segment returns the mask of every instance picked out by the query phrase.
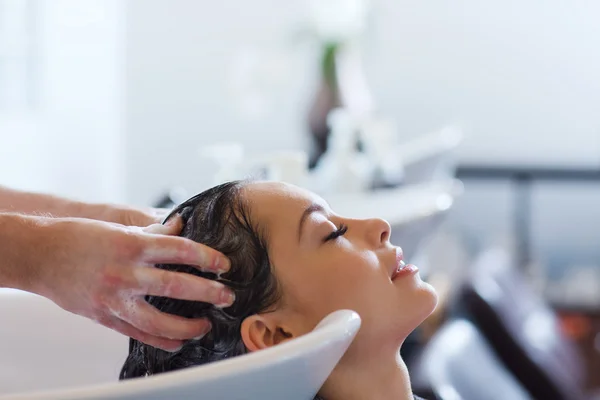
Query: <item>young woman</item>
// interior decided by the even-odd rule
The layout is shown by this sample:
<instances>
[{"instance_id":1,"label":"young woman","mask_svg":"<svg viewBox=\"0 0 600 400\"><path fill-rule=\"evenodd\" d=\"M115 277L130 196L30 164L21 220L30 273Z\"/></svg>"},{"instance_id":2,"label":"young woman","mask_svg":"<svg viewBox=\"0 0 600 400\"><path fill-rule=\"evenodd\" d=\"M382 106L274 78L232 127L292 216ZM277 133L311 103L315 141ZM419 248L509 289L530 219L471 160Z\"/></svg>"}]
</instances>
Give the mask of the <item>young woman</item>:
<instances>
[{"instance_id":1,"label":"young woman","mask_svg":"<svg viewBox=\"0 0 600 400\"><path fill-rule=\"evenodd\" d=\"M130 352L121 372L121 379L145 376L207 363L267 348L309 333L327 314L340 309L353 309L361 316L362 326L355 339L319 392L320 397L327 400L368 400L413 399L408 372L398 353L403 341L436 307L437 297L432 287L420 279L416 267L404 263L401 249L390 245L390 225L382 219L357 220L337 215L323 199L308 191L284 183L235 181L212 188L179 205L173 212L181 215L185 225L181 235L213 248L228 256L231 262L231 270L221 277L181 265L157 265L162 269L193 274L221 281L234 290L236 298L232 306L224 308L205 303L150 297L146 300L161 311L187 318L207 318L213 327L206 336L188 342L178 351L166 352L132 340L130 344Z\"/></svg>"}]
</instances>

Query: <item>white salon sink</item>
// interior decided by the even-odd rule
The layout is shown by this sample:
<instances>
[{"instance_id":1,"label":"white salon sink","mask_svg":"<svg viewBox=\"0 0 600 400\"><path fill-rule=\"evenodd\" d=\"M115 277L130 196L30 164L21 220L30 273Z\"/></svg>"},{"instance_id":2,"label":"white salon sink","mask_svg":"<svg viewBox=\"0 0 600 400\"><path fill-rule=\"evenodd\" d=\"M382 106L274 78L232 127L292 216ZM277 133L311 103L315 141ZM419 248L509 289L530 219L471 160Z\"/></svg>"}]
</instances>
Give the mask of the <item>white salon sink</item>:
<instances>
[{"instance_id":1,"label":"white salon sink","mask_svg":"<svg viewBox=\"0 0 600 400\"><path fill-rule=\"evenodd\" d=\"M392 227L392 243L401 246L406 254L410 257L415 254L421 241L434 232L463 191L463 185L460 181L453 179L436 181L413 185L403 186L399 188L374 191L365 193L330 195L325 196L333 211L342 216L354 218L369 218L378 217L387 220Z\"/></svg>"},{"instance_id":2,"label":"white salon sink","mask_svg":"<svg viewBox=\"0 0 600 400\"><path fill-rule=\"evenodd\" d=\"M403 167L403 180L405 184L416 184L429 181L450 179L455 175L456 152L463 139L463 135L460 130L452 127L447 127L438 131L428 134L422 135L410 141L400 144L398 150Z\"/></svg>"},{"instance_id":3,"label":"white salon sink","mask_svg":"<svg viewBox=\"0 0 600 400\"><path fill-rule=\"evenodd\" d=\"M82 317L66 312L52 302L42 297L11 289L0 289L0 395L30 390L51 389L116 381L122 364L128 352L128 338Z\"/></svg>"},{"instance_id":4,"label":"white salon sink","mask_svg":"<svg viewBox=\"0 0 600 400\"><path fill-rule=\"evenodd\" d=\"M0 289L0 400L157 400L190 399L213 400L221 399L236 400L250 399L273 400L311 400L352 342L360 326L360 317L350 310L340 310L329 315L309 334L269 349L206 365L149 377L118 382L118 373L128 350L128 339L114 332L85 319L66 312L47 300L38 296L10 289Z\"/></svg>"}]
</instances>

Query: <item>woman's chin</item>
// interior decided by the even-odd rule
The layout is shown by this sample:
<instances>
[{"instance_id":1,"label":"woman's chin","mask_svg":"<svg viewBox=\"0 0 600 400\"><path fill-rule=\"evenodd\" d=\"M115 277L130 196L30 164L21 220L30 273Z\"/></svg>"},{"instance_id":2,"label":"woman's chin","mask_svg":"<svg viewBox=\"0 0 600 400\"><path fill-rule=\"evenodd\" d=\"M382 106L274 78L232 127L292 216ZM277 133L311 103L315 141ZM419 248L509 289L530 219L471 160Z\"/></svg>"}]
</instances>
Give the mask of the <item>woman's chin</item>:
<instances>
[{"instance_id":1,"label":"woman's chin","mask_svg":"<svg viewBox=\"0 0 600 400\"><path fill-rule=\"evenodd\" d=\"M417 319L416 318L416 323L413 329L415 329L429 317L435 310L438 304L438 295L434 288L429 284L425 283L420 291L419 301L420 305L419 310L420 312Z\"/></svg>"},{"instance_id":2,"label":"woman's chin","mask_svg":"<svg viewBox=\"0 0 600 400\"><path fill-rule=\"evenodd\" d=\"M428 316L435 310L438 304L439 298L437 292L433 286L426 282L422 282L422 288L424 300L423 301L429 303L429 311Z\"/></svg>"},{"instance_id":3,"label":"woman's chin","mask_svg":"<svg viewBox=\"0 0 600 400\"><path fill-rule=\"evenodd\" d=\"M402 336L405 338L431 315L436 309L438 302L438 295L434 288L429 283L422 282L412 298L408 302L413 304L406 308L404 314L401 319L402 328L398 330L402 332Z\"/></svg>"}]
</instances>

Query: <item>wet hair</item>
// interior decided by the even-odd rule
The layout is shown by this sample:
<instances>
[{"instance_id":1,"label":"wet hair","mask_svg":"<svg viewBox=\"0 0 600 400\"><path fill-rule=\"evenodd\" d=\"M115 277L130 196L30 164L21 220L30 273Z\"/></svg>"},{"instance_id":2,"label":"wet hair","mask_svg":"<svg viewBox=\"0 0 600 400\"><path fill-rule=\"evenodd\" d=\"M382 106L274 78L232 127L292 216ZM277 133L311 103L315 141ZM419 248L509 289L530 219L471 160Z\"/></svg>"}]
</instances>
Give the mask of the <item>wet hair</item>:
<instances>
[{"instance_id":1,"label":"wet hair","mask_svg":"<svg viewBox=\"0 0 600 400\"><path fill-rule=\"evenodd\" d=\"M160 269L191 274L205 278L221 281L235 291L236 300L232 306L222 309L206 302L179 300L148 295L145 300L160 311L188 318L207 318L213 327L202 339L187 341L179 351L173 353L161 350L132 339L129 344L129 353L120 372L120 380L152 375L209 363L243 354L248 352L241 338L241 325L246 317L273 309L280 299L280 291L269 261L266 229L251 219L249 206L240 194L246 181L233 181L209 189L191 198L175 208L167 220L176 214L181 215L184 223L181 236L206 245L226 255L231 260L231 269L220 278L212 273L202 272L195 268L183 265L171 264L155 265Z\"/></svg>"}]
</instances>

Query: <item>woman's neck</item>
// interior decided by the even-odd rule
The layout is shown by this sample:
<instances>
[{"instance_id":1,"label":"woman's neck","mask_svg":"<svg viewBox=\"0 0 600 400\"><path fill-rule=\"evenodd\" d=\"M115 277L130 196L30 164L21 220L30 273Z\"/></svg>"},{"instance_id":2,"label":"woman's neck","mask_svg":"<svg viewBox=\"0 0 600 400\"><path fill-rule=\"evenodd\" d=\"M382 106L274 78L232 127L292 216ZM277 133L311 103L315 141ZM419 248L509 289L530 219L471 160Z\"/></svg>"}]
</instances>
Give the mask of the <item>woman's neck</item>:
<instances>
[{"instance_id":1,"label":"woman's neck","mask_svg":"<svg viewBox=\"0 0 600 400\"><path fill-rule=\"evenodd\" d=\"M390 351L385 355L378 352L366 355L362 354L354 356L347 353L332 373L319 393L327 400L391 400L412 400L413 398L408 371L398 349L395 353Z\"/></svg>"}]
</instances>

